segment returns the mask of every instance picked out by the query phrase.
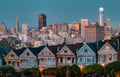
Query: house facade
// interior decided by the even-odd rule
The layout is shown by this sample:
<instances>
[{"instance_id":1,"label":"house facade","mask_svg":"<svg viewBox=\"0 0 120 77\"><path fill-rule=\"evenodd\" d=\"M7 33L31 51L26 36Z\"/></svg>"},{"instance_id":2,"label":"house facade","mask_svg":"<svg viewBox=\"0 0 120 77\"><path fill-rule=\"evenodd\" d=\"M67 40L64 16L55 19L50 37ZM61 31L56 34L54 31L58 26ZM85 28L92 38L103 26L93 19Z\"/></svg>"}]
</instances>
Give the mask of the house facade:
<instances>
[{"instance_id":1,"label":"house facade","mask_svg":"<svg viewBox=\"0 0 120 77\"><path fill-rule=\"evenodd\" d=\"M38 63L39 61L38 66L40 69L43 69L56 67L56 58L54 53L53 52L55 51L51 51L51 49L55 49L55 47L50 46L46 46L39 52L38 57Z\"/></svg>"},{"instance_id":2,"label":"house facade","mask_svg":"<svg viewBox=\"0 0 120 77\"><path fill-rule=\"evenodd\" d=\"M26 48L23 53L19 56L20 62L20 68L22 68L22 69L36 67L37 69L37 58L32 52L32 50L31 52L29 48Z\"/></svg>"},{"instance_id":3,"label":"house facade","mask_svg":"<svg viewBox=\"0 0 120 77\"><path fill-rule=\"evenodd\" d=\"M76 57L74 52L70 50L70 49L67 45L63 45L61 48L60 50L60 48L58 49L57 58L57 67L62 67L63 66L76 64ZM73 48L74 48L74 47L73 46Z\"/></svg>"},{"instance_id":4,"label":"house facade","mask_svg":"<svg viewBox=\"0 0 120 77\"><path fill-rule=\"evenodd\" d=\"M10 51L4 58L6 65L9 65L14 67L15 69L19 71L20 70L20 66L21 62L19 56L20 54L24 52L25 49L15 50L11 49Z\"/></svg>"},{"instance_id":5,"label":"house facade","mask_svg":"<svg viewBox=\"0 0 120 77\"><path fill-rule=\"evenodd\" d=\"M116 61L117 59L117 48L116 50L117 46L112 43L106 42L98 51L98 64L106 65L107 64L113 61Z\"/></svg>"},{"instance_id":6,"label":"house facade","mask_svg":"<svg viewBox=\"0 0 120 77\"><path fill-rule=\"evenodd\" d=\"M83 43L85 44L76 52L77 54L77 65L79 66L83 65L81 66L86 66L87 65L96 63L96 54L94 50L90 47L90 44ZM95 46L94 44L93 46ZM92 44L92 43L91 42L91 44Z\"/></svg>"}]
</instances>

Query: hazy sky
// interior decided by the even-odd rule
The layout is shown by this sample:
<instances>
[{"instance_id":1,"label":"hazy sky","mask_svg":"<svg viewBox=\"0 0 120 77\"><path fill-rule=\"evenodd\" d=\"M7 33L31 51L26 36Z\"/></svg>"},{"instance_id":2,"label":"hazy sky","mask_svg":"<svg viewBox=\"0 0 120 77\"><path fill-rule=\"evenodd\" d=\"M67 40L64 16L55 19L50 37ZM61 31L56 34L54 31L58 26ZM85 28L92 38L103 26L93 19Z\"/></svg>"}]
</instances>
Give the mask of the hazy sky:
<instances>
[{"instance_id":1,"label":"hazy sky","mask_svg":"<svg viewBox=\"0 0 120 77\"><path fill-rule=\"evenodd\" d=\"M42 13L45 13L47 16L47 25L53 24L55 22L61 23L66 22L70 23L74 22L78 22L83 18L88 18L90 22L94 22L98 21L98 8L100 7L104 7L104 10L105 18L109 17L111 20L111 25L113 26L117 26L120 22L120 0L0 0L0 23L4 21L9 28L15 26L16 16L18 16L18 18L20 26L22 26L23 23L27 23L30 27L38 27L38 15Z\"/></svg>"}]
</instances>

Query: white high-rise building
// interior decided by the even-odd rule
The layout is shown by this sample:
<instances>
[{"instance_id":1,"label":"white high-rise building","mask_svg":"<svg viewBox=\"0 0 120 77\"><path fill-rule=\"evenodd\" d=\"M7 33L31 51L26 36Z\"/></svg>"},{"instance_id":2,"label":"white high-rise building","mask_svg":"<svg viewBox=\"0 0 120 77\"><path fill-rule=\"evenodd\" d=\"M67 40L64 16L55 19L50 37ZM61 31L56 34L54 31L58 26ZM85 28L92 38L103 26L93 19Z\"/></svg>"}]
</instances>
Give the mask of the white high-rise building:
<instances>
[{"instance_id":1,"label":"white high-rise building","mask_svg":"<svg viewBox=\"0 0 120 77\"><path fill-rule=\"evenodd\" d=\"M85 27L89 25L89 23L88 19L81 19L81 36L84 41L85 41Z\"/></svg>"},{"instance_id":2,"label":"white high-rise building","mask_svg":"<svg viewBox=\"0 0 120 77\"><path fill-rule=\"evenodd\" d=\"M22 33L26 35L27 35L28 29L28 25L26 24L22 24Z\"/></svg>"},{"instance_id":3,"label":"white high-rise building","mask_svg":"<svg viewBox=\"0 0 120 77\"><path fill-rule=\"evenodd\" d=\"M99 24L100 26L104 26L104 9L105 8L101 7L99 9Z\"/></svg>"}]
</instances>

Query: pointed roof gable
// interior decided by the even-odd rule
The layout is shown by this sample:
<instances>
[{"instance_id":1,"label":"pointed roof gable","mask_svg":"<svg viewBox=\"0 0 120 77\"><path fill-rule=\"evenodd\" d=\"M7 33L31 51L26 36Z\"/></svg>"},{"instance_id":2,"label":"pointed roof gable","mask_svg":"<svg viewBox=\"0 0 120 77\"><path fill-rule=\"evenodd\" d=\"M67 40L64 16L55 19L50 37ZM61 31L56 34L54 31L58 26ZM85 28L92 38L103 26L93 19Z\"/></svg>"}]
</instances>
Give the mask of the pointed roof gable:
<instances>
[{"instance_id":1,"label":"pointed roof gable","mask_svg":"<svg viewBox=\"0 0 120 77\"><path fill-rule=\"evenodd\" d=\"M77 56L83 54L81 55L86 54L96 54L97 52L95 47L94 49L95 43L83 43L82 47L80 48L79 49L76 53L77 53ZM85 52L84 49L86 49L86 47L88 51L89 49L89 52Z\"/></svg>"},{"instance_id":2,"label":"pointed roof gable","mask_svg":"<svg viewBox=\"0 0 120 77\"><path fill-rule=\"evenodd\" d=\"M57 51L57 46L53 45L55 46L47 46L50 51L55 55L56 55Z\"/></svg>"},{"instance_id":3,"label":"pointed roof gable","mask_svg":"<svg viewBox=\"0 0 120 77\"><path fill-rule=\"evenodd\" d=\"M25 50L27 48L24 48L20 49L12 49L15 54L19 57Z\"/></svg>"},{"instance_id":4,"label":"pointed roof gable","mask_svg":"<svg viewBox=\"0 0 120 77\"><path fill-rule=\"evenodd\" d=\"M87 43L88 46L96 53L97 53L97 47L96 43Z\"/></svg>"},{"instance_id":5,"label":"pointed roof gable","mask_svg":"<svg viewBox=\"0 0 120 77\"><path fill-rule=\"evenodd\" d=\"M32 53L36 56L38 56L39 52L43 51L41 50L46 46L42 46L34 48L29 48Z\"/></svg>"},{"instance_id":6,"label":"pointed roof gable","mask_svg":"<svg viewBox=\"0 0 120 77\"><path fill-rule=\"evenodd\" d=\"M75 44L66 45L76 56L76 51L82 47L83 45L83 43L79 43Z\"/></svg>"},{"instance_id":7,"label":"pointed roof gable","mask_svg":"<svg viewBox=\"0 0 120 77\"><path fill-rule=\"evenodd\" d=\"M99 49L99 51L108 44L108 45L114 49L116 52L117 50L117 46L112 43L114 42L105 42L103 46Z\"/></svg>"},{"instance_id":8,"label":"pointed roof gable","mask_svg":"<svg viewBox=\"0 0 120 77\"><path fill-rule=\"evenodd\" d=\"M70 54L75 55L69 48L67 45L65 45L58 51L57 56L58 54L61 55L66 55ZM66 51L67 50L69 51Z\"/></svg>"},{"instance_id":9,"label":"pointed roof gable","mask_svg":"<svg viewBox=\"0 0 120 77\"><path fill-rule=\"evenodd\" d=\"M107 42L117 51L118 51L118 48L116 47L118 47L116 43L114 42L109 42L111 41Z\"/></svg>"}]
</instances>

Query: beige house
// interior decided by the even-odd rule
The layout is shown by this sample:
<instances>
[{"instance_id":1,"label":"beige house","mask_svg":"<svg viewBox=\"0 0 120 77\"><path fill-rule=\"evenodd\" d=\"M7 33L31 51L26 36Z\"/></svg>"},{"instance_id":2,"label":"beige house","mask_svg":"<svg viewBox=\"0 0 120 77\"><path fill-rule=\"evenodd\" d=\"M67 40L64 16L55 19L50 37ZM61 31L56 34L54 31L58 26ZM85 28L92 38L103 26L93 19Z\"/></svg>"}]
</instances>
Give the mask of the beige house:
<instances>
[{"instance_id":1,"label":"beige house","mask_svg":"<svg viewBox=\"0 0 120 77\"><path fill-rule=\"evenodd\" d=\"M116 61L117 59L117 45L113 43L106 42L98 51L98 64L106 65L107 64L113 61Z\"/></svg>"},{"instance_id":2,"label":"beige house","mask_svg":"<svg viewBox=\"0 0 120 77\"><path fill-rule=\"evenodd\" d=\"M13 66L16 70L20 70L20 67L21 61L19 57L21 53L22 54L24 52L25 48L17 50L12 50L11 48L11 50L4 58L4 59L6 63L6 65L8 65Z\"/></svg>"},{"instance_id":3,"label":"beige house","mask_svg":"<svg viewBox=\"0 0 120 77\"><path fill-rule=\"evenodd\" d=\"M38 66L40 69L53 68L51 67L56 67L56 59L55 54L56 50L56 46L46 46L42 49L43 50L39 52L38 56L38 60L39 64L38 62Z\"/></svg>"}]
</instances>

